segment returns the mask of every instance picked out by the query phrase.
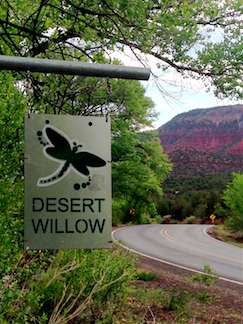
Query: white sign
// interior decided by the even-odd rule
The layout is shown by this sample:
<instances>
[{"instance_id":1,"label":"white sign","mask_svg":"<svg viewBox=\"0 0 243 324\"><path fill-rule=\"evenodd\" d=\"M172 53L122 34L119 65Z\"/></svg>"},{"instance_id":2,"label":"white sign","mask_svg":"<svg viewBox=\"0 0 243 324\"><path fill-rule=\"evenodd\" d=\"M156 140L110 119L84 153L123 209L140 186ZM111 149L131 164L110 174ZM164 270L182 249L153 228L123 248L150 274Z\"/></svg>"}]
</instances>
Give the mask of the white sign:
<instances>
[{"instance_id":1,"label":"white sign","mask_svg":"<svg viewBox=\"0 0 243 324\"><path fill-rule=\"evenodd\" d=\"M25 117L25 248L36 249L84 249L109 248L111 241L111 147L110 120L102 117L90 117L32 114Z\"/></svg>"}]
</instances>

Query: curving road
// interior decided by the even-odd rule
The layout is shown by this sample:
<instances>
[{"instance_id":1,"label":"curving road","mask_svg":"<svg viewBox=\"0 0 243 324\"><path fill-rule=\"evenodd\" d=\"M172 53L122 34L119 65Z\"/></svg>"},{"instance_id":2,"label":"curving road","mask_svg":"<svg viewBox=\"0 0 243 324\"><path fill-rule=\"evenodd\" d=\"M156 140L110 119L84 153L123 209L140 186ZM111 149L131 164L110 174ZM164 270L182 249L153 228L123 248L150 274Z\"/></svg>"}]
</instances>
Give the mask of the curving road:
<instances>
[{"instance_id":1,"label":"curving road","mask_svg":"<svg viewBox=\"0 0 243 324\"><path fill-rule=\"evenodd\" d=\"M204 270L204 263L210 264L210 267L214 268L216 273L221 275L222 278L242 284L243 284L243 249L214 239L207 235L206 231L209 225L138 225L134 226L130 226L119 229L113 232L113 236L115 240L123 242L133 250L141 254L160 261L179 266L186 269L201 272Z\"/></svg>"}]
</instances>

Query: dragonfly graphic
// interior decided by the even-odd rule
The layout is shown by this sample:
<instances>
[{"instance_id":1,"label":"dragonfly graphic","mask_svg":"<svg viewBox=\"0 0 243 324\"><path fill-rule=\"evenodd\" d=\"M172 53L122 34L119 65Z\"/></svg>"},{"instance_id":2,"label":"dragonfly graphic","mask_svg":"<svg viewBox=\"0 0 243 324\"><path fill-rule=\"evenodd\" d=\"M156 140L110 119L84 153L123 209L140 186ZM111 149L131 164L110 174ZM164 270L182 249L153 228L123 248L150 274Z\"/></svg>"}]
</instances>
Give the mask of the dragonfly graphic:
<instances>
[{"instance_id":1,"label":"dragonfly graphic","mask_svg":"<svg viewBox=\"0 0 243 324\"><path fill-rule=\"evenodd\" d=\"M60 163L60 165L54 173L44 178L40 178L37 183L39 187L52 185L62 179L72 170L78 174L82 176L86 177L90 175L90 171L87 167L102 167L106 165L106 162L101 158L91 153L83 151L84 152L79 152L80 148L84 145L79 144L78 146L76 140L70 140L68 136L62 131L53 126L49 125L43 128L43 132L39 131L37 133L38 138L40 142L44 147L43 152L46 157L50 159ZM49 143L45 143L42 138L43 133L45 136ZM89 176L89 182L91 179Z\"/></svg>"}]
</instances>

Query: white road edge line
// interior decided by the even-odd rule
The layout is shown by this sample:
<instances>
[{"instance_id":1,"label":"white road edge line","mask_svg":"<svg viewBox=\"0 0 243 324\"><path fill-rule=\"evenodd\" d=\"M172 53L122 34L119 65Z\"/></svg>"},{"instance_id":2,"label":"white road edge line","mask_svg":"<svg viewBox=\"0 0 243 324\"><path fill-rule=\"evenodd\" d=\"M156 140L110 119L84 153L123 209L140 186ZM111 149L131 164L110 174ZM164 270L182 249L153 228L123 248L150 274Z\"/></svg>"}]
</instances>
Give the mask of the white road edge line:
<instances>
[{"instance_id":1,"label":"white road edge line","mask_svg":"<svg viewBox=\"0 0 243 324\"><path fill-rule=\"evenodd\" d=\"M125 228L125 227L117 229L113 231L112 231L111 235L114 242L119 245L128 250L137 254L151 259L159 262L163 263L180 268L186 270L202 274L206 274L205 273L200 271L182 266L176 264L163 260L150 256L141 252L139 252L128 247L117 241L114 237L114 233ZM243 283L222 277L219 277L219 279L233 283L241 285L243 285ZM206 234L206 235L210 236L207 234Z\"/></svg>"}]
</instances>

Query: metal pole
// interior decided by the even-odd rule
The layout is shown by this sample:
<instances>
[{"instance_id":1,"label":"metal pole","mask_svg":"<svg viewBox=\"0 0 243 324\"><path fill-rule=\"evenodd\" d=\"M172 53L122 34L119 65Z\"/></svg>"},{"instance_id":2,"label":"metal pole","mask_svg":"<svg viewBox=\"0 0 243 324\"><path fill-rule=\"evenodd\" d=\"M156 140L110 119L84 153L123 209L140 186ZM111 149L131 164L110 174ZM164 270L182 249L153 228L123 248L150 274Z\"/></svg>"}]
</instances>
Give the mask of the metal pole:
<instances>
[{"instance_id":1,"label":"metal pole","mask_svg":"<svg viewBox=\"0 0 243 324\"><path fill-rule=\"evenodd\" d=\"M25 57L3 56L0 55L0 69L5 70L26 71L47 73L64 74L73 75L92 76L99 77L120 78L125 79L148 80L150 73L150 68L129 67L110 64L87 63L71 61L67 61L47 59L40 59Z\"/></svg>"}]
</instances>

